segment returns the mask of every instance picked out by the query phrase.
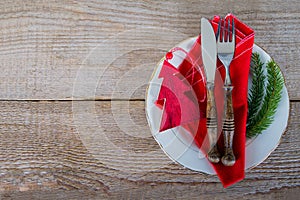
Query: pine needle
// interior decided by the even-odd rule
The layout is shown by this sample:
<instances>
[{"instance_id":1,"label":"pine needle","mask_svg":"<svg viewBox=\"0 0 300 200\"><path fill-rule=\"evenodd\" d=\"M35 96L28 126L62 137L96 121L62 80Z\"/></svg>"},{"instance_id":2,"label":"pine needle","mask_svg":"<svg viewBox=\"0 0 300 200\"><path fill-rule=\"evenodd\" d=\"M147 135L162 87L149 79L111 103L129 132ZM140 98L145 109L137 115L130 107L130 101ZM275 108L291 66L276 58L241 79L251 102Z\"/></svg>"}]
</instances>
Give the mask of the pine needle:
<instances>
[{"instance_id":1,"label":"pine needle","mask_svg":"<svg viewBox=\"0 0 300 200\"><path fill-rule=\"evenodd\" d=\"M264 75L264 71L263 67L264 63L261 62L260 58L258 53L254 53L252 56L252 61L250 71L251 69L252 77L253 77L252 86L248 95L248 118L247 123L251 122L256 115L259 110L261 106L261 103L265 94L265 82L266 76Z\"/></svg>"},{"instance_id":2,"label":"pine needle","mask_svg":"<svg viewBox=\"0 0 300 200\"><path fill-rule=\"evenodd\" d=\"M253 81L252 79L253 86L250 91L248 98L249 106L249 111L247 123L247 138L251 138L256 136L269 127L272 123L279 103L281 99L283 86L284 86L284 80L279 67L273 60L269 61L266 65L267 71L267 79L266 88L264 88L265 84L265 77L263 73L263 64L260 60L259 54L253 54L252 60L253 62L252 69L253 67Z\"/></svg>"}]
</instances>

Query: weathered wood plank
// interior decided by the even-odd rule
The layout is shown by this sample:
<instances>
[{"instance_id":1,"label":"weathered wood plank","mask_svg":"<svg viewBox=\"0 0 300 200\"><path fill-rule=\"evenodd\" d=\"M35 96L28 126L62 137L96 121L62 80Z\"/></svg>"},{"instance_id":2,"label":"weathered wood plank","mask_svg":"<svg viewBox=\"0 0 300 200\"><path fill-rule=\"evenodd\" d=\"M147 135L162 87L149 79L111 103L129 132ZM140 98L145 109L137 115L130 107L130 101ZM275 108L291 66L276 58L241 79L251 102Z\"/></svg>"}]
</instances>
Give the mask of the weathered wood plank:
<instances>
[{"instance_id":1,"label":"weathered wood plank","mask_svg":"<svg viewBox=\"0 0 300 200\"><path fill-rule=\"evenodd\" d=\"M300 182L300 157L299 152L300 142L299 127L300 129L299 116L300 102L291 102L291 115L288 128L278 148L272 153L268 159L258 166L248 171L245 180L227 189L223 188L216 177L191 171L171 162L160 149L150 134L145 117L143 101L84 101L72 102L68 101L54 102L40 101L36 102L26 101L0 101L0 198L21 198L23 194L27 199L40 197L51 198L68 197L73 199L86 198L130 197L134 198L145 197L158 198L162 197L181 198L201 197L218 199L240 197L250 198L257 197L279 197L285 194L293 195L299 192Z\"/></svg>"},{"instance_id":2,"label":"weathered wood plank","mask_svg":"<svg viewBox=\"0 0 300 200\"><path fill-rule=\"evenodd\" d=\"M194 0L182 1L134 1L128 0L120 2L116 0L83 2L79 1L42 1L13 1L0 1L0 66L1 70L0 87L0 99L8 100L29 99L72 99L72 97L80 99L100 99L123 98L144 99L146 84L156 64L169 48L186 38L194 36L199 32L199 20L202 16L211 17L216 14L225 15L229 10L256 30L256 42L270 53L282 68L291 99L300 100L300 73L297 65L300 61L300 38L299 17L300 3L295 0L282 1L278 0L232 1L198 1ZM117 46L111 45L113 41ZM127 90L123 93L125 85ZM123 50L117 52L117 48Z\"/></svg>"},{"instance_id":3,"label":"weathered wood plank","mask_svg":"<svg viewBox=\"0 0 300 200\"><path fill-rule=\"evenodd\" d=\"M142 0L136 1L93 1L89 2L71 1L5 1L0 2L0 99L5 100L40 100L97 99L144 99L145 89L155 65L169 48L186 38L194 36L199 32L199 20L202 16L211 17L215 14L223 15L231 11L256 30L256 43L265 49L279 63L286 78L286 82L291 100L291 117L288 128L279 146L265 162L248 172L245 180L227 189L223 188L216 177L194 172L173 163L166 157L152 138L146 123L143 101L73 101L52 102L42 101L0 101L0 199L51 199L132 198L212 198L221 199L243 197L248 199L259 198L295 198L300 189L299 164L299 117L300 103L294 100L300 100L299 50L300 37L299 20L300 3L295 0L283 1L271 0L209 2L196 0L151 2Z\"/></svg>"},{"instance_id":4,"label":"weathered wood plank","mask_svg":"<svg viewBox=\"0 0 300 200\"><path fill-rule=\"evenodd\" d=\"M150 187L148 188L139 188L139 190L135 189L130 191L125 191L122 193L115 193L110 195L106 195L103 193L95 191L69 190L68 191L59 189L54 191L37 191L15 192L7 193L1 196L3 199L19 199L23 200L46 199L72 199L76 200L105 199L143 199L141 198L149 199L154 198L163 199L182 198L205 199L203 198L222 199L228 199L237 198L236 195L231 195L228 193L223 194L223 196L218 194L214 195L212 191L207 191L208 194L198 193L195 189L191 191L191 188L186 188L188 191L183 192L181 189L179 192L182 193L175 196L173 192L177 189L169 184L168 189L159 192L166 192L160 196L154 194L154 191L148 192L148 191L154 189ZM254 198L259 199L281 200L282 199L297 199L300 191L299 186L294 188L285 188L272 190L266 193L262 193L250 194L241 196L241 199L248 199L250 200ZM192 195L186 195L189 191Z\"/></svg>"}]
</instances>

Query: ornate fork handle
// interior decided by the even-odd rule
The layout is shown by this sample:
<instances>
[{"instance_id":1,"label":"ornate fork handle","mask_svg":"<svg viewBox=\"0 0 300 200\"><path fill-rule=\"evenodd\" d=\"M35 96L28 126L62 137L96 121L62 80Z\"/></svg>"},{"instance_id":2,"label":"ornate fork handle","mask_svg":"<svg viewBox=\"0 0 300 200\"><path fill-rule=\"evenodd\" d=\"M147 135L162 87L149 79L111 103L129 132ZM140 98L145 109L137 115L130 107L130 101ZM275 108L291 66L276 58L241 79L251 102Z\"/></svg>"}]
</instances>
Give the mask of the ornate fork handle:
<instances>
[{"instance_id":1,"label":"ornate fork handle","mask_svg":"<svg viewBox=\"0 0 300 200\"><path fill-rule=\"evenodd\" d=\"M236 160L232 149L234 132L235 127L234 120L234 116L232 100L232 94L233 86L231 85L224 85L225 94L225 98L226 98L224 110L225 114L225 118L223 126L224 143L225 147L225 152L223 157L222 158L222 163L227 166L233 166Z\"/></svg>"},{"instance_id":2,"label":"ornate fork handle","mask_svg":"<svg viewBox=\"0 0 300 200\"><path fill-rule=\"evenodd\" d=\"M207 118L207 128L210 145L210 149L208 153L208 160L213 163L218 163L220 160L220 154L217 147L217 142L218 138L217 127L218 127L217 122L217 115L215 102L214 93L214 84L212 83L207 83L207 110L206 114Z\"/></svg>"}]
</instances>

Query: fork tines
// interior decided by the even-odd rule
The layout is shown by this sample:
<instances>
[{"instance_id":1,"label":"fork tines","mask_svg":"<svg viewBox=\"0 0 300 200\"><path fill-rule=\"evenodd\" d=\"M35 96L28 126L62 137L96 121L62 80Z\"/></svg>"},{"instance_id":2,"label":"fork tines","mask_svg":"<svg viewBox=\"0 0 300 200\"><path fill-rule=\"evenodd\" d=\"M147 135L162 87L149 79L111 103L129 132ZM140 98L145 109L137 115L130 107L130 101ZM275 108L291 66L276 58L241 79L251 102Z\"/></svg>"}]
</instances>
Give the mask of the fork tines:
<instances>
[{"instance_id":1,"label":"fork tines","mask_svg":"<svg viewBox=\"0 0 300 200\"><path fill-rule=\"evenodd\" d=\"M235 26L233 17L232 19L232 23L230 23L230 18L226 19L221 19L219 22L217 33L217 41L224 42L229 40L230 42L235 40Z\"/></svg>"}]
</instances>

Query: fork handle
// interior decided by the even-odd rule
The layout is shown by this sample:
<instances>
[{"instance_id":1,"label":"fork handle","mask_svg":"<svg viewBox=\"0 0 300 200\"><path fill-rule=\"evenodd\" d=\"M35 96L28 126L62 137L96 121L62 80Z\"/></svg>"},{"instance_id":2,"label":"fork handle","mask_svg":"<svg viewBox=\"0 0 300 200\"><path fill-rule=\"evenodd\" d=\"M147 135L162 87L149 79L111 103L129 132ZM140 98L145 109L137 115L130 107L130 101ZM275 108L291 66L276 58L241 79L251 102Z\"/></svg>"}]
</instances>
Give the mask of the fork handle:
<instances>
[{"instance_id":1,"label":"fork handle","mask_svg":"<svg viewBox=\"0 0 300 200\"><path fill-rule=\"evenodd\" d=\"M217 130L217 115L215 102L214 93L214 84L209 82L207 84L207 108L206 112L207 122L206 121L208 135L209 139L210 147L210 149L207 156L209 161L213 163L218 163L220 160L220 155L217 146L218 135Z\"/></svg>"},{"instance_id":2,"label":"fork handle","mask_svg":"<svg viewBox=\"0 0 300 200\"><path fill-rule=\"evenodd\" d=\"M222 163L226 166L230 166L234 165L235 161L235 158L232 147L233 145L233 139L235 126L234 121L234 116L232 100L232 94L233 86L231 85L225 85L224 87L225 93L225 97L226 101L225 102L224 109L225 115L224 113L225 118L223 126L224 145L225 149L224 155L222 158Z\"/></svg>"}]
</instances>

